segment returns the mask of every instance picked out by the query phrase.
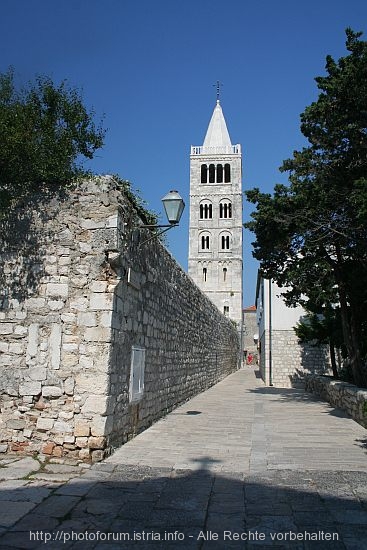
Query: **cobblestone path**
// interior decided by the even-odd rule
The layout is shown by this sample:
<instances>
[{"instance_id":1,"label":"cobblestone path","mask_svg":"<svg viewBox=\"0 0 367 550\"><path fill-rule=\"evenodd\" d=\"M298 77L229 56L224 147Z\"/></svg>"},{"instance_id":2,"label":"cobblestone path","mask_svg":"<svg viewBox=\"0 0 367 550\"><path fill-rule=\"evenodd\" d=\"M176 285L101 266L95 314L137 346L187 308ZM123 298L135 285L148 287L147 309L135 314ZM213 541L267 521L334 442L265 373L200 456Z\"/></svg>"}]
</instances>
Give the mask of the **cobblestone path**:
<instances>
[{"instance_id":1,"label":"cobblestone path","mask_svg":"<svg viewBox=\"0 0 367 550\"><path fill-rule=\"evenodd\" d=\"M41 464L33 458L3 457L0 461L0 549L29 548L73 548L82 549L147 548L218 549L245 548L340 549L359 550L367 547L367 431L340 411L301 391L265 387L252 368L244 368L174 411L118 450L104 462L91 466L70 462Z\"/></svg>"}]
</instances>

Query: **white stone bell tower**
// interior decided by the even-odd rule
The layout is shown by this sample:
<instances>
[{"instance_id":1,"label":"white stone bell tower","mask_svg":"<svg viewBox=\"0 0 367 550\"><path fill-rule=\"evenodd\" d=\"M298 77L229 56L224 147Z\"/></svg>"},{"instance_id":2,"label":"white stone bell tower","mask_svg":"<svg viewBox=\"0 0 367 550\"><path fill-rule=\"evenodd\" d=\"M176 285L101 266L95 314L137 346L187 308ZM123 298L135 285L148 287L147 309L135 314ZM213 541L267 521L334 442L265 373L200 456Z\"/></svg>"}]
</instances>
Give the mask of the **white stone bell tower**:
<instances>
[{"instance_id":1,"label":"white stone bell tower","mask_svg":"<svg viewBox=\"0 0 367 550\"><path fill-rule=\"evenodd\" d=\"M242 241L242 160L240 144L232 145L220 103L219 97L207 130L203 146L191 146L190 165L190 215L188 272L197 285L214 303L220 311L236 322L240 328L242 320L242 272L243 264Z\"/></svg>"}]
</instances>

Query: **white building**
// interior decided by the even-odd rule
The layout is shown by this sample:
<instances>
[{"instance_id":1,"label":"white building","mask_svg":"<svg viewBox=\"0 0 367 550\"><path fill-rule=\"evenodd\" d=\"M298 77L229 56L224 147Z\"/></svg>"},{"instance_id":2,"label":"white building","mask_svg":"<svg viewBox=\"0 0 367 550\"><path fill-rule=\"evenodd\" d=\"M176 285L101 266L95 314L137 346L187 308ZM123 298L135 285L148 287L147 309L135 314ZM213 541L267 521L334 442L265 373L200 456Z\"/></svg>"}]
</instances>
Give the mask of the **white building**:
<instances>
[{"instance_id":1,"label":"white building","mask_svg":"<svg viewBox=\"0 0 367 550\"><path fill-rule=\"evenodd\" d=\"M242 318L242 267L243 263L242 244L242 167L241 145L232 145L219 100L218 99L202 146L192 146L190 160L190 213L188 273L202 291L210 298L220 311L236 322L240 329Z\"/></svg>"},{"instance_id":2,"label":"white building","mask_svg":"<svg viewBox=\"0 0 367 550\"><path fill-rule=\"evenodd\" d=\"M281 294L282 290L273 280L265 279L259 274L257 283L256 296L257 319L259 328L258 339L260 373L266 384L282 387L288 387L302 385L302 380L305 374L309 373L328 374L330 369L326 347L317 347L310 344L301 344L293 329L305 315L305 310L301 307L288 307Z\"/></svg>"}]
</instances>

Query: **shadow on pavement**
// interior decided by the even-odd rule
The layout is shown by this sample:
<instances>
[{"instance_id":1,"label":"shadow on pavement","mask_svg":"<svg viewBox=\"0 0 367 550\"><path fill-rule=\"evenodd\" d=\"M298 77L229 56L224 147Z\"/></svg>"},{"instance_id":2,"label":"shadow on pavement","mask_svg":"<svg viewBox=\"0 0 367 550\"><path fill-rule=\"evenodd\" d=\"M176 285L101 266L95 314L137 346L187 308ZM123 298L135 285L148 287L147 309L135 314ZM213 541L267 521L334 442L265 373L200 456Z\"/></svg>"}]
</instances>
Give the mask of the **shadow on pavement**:
<instances>
[{"instance_id":1,"label":"shadow on pavement","mask_svg":"<svg viewBox=\"0 0 367 550\"><path fill-rule=\"evenodd\" d=\"M95 466L86 474L58 487L38 484L0 490L1 509L0 520L4 532L0 540L0 549L46 548L69 549L160 548L168 550L172 548L195 549L267 548L273 546L284 548L360 549L367 546L367 472L322 472L270 471L254 475L210 472L204 466L197 470L180 470L101 463ZM212 459L207 457L201 464L210 464ZM20 520L16 521L16 509Z\"/></svg>"}]
</instances>

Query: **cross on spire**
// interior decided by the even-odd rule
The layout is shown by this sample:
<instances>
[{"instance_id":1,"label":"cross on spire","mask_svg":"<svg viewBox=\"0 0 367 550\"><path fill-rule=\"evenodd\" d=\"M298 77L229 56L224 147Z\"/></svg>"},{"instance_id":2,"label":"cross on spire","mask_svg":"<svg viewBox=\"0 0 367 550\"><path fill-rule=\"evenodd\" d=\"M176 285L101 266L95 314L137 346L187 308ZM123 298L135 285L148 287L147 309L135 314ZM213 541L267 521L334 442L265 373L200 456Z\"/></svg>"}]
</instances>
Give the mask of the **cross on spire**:
<instances>
[{"instance_id":1,"label":"cross on spire","mask_svg":"<svg viewBox=\"0 0 367 550\"><path fill-rule=\"evenodd\" d=\"M212 85L216 87L216 90L217 102L219 102L220 96L220 87L224 86L223 85L219 80L216 82L217 83Z\"/></svg>"}]
</instances>

